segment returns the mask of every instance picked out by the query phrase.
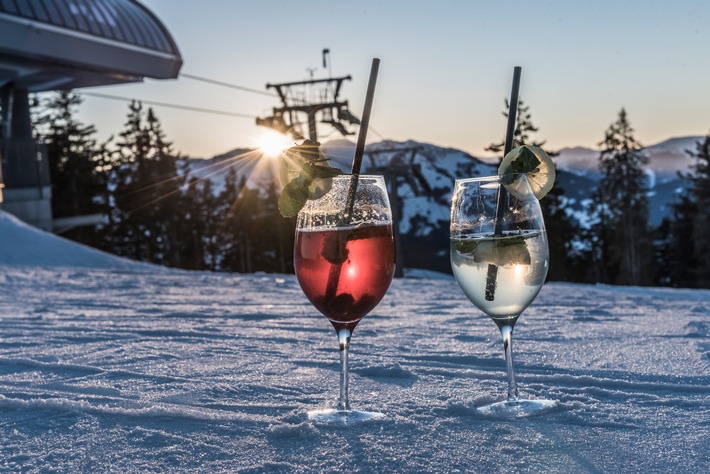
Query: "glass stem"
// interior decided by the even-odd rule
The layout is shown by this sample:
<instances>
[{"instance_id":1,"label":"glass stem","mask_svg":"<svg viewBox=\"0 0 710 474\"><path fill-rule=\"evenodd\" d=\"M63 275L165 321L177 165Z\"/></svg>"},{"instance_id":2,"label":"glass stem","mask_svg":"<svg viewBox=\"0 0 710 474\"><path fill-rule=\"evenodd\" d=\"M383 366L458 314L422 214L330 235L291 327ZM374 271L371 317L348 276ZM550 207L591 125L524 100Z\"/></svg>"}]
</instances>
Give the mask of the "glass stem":
<instances>
[{"instance_id":1,"label":"glass stem","mask_svg":"<svg viewBox=\"0 0 710 474\"><path fill-rule=\"evenodd\" d=\"M507 401L516 401L518 398L518 390L516 384L514 371L512 347L512 338L513 326L509 325L501 325L500 329L503 341L508 375L508 384Z\"/></svg>"},{"instance_id":2,"label":"glass stem","mask_svg":"<svg viewBox=\"0 0 710 474\"><path fill-rule=\"evenodd\" d=\"M339 342L341 367L340 380L340 390L338 406L337 410L350 410L350 407L348 391L349 380L348 365L348 355L351 336L351 331L347 329L342 329L337 332Z\"/></svg>"}]
</instances>

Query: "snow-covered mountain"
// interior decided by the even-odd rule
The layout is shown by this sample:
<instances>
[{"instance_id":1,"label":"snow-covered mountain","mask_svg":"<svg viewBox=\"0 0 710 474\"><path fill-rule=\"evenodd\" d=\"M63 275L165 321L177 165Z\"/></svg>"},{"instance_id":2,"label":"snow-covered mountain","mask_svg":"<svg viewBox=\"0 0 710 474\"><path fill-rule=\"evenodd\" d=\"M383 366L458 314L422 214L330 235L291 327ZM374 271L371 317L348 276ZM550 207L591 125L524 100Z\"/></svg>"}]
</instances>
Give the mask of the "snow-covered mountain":
<instances>
[{"instance_id":1,"label":"snow-covered mountain","mask_svg":"<svg viewBox=\"0 0 710 474\"><path fill-rule=\"evenodd\" d=\"M365 170L374 166L383 167L393 159L392 164L411 163L419 164L432 189L445 188L449 194L455 178L495 173L495 166L490 159L478 159L462 151L412 141L402 142L385 141L367 146L363 165ZM647 174L651 200L652 222L656 224L669 212L668 204L672 201L674 194L681 191L685 183L678 173L689 173L694 161L687 151L695 149L696 143L704 137L683 137L670 139L643 149L650 161L645 168ZM589 148L577 147L561 149L554 159L558 171L557 186L562 188L569 204L579 211L590 197L601 176L598 169L600 151ZM323 145L324 151L336 164L347 168L354 153L354 145L345 139ZM409 216L415 215L413 208L422 206L411 204ZM408 196L400 191L401 197L407 201ZM412 158L411 149L419 150ZM383 150L403 150L388 153ZM448 207L448 194L444 201ZM405 188L403 192L408 193L410 189ZM438 193L434 193L436 197L442 197Z\"/></svg>"},{"instance_id":2,"label":"snow-covered mountain","mask_svg":"<svg viewBox=\"0 0 710 474\"><path fill-rule=\"evenodd\" d=\"M676 180L679 172L686 173L690 171L694 161L687 151L695 151L697 142L704 138L691 136L689 137L672 138L651 146L645 147L642 152L648 157L649 162L646 168L652 186L659 181ZM598 162L600 151L596 149L581 147L559 149L559 154L555 159L557 168L577 174L599 178Z\"/></svg>"},{"instance_id":3,"label":"snow-covered mountain","mask_svg":"<svg viewBox=\"0 0 710 474\"><path fill-rule=\"evenodd\" d=\"M388 140L367 145L362 164L362 173L385 174L396 213L400 215L399 226L407 266L429 268L432 260L432 252L438 255L447 253L450 197L455 179L460 178L496 174L497 160L478 158L457 149L442 147L413 140L398 142ZM696 149L696 143L704 137L683 137L669 139L643 149L650 161L645 169L648 179L651 209L650 220L656 226L671 211L669 206L677 192L682 192L685 182L678 174L690 172L694 161L686 151ZM557 169L557 187L563 191L565 204L572 215L584 226L588 216L585 209L601 177L598 168L600 151L591 148L576 147L562 149L554 159ZM196 164L190 167L196 175L212 178L219 190L221 178L233 157L249 155L249 150L237 149ZM321 148L334 166L350 171L356 144L344 139L325 142ZM433 270L449 271L442 267ZM243 172L254 168L249 165ZM396 200L392 188L396 187Z\"/></svg>"},{"instance_id":4,"label":"snow-covered mountain","mask_svg":"<svg viewBox=\"0 0 710 474\"><path fill-rule=\"evenodd\" d=\"M669 205L677 194L683 192L687 182L678 175L690 173L695 162L687 151L696 151L696 144L705 138L698 136L688 136L668 139L659 143L644 148L643 152L648 158L648 163L645 167L645 171L648 178L649 193L652 224L657 225L671 212ZM598 168L600 151L595 149L579 147L560 149L559 155L554 158L558 171L565 171L578 177L590 180L593 188L601 177ZM582 193L590 194L590 190L585 188Z\"/></svg>"}]
</instances>

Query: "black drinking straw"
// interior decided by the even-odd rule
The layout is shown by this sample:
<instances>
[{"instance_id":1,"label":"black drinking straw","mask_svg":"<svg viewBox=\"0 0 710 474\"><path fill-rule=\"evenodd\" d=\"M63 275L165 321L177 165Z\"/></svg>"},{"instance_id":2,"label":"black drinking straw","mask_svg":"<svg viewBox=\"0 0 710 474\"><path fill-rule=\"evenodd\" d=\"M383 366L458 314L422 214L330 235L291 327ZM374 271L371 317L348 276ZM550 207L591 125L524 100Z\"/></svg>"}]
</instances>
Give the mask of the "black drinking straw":
<instances>
[{"instance_id":1,"label":"black drinking straw","mask_svg":"<svg viewBox=\"0 0 710 474\"><path fill-rule=\"evenodd\" d=\"M379 58L373 58L360 128L351 170L352 178L349 185L345 208L344 223L350 224L354 206L355 196L357 188L368 128L370 115L374 96L375 88L380 62ZM340 276L342 264L331 266L327 283L325 299L327 303L335 296ZM343 248L341 253L344 253L346 242L342 242Z\"/></svg>"},{"instance_id":2,"label":"black drinking straw","mask_svg":"<svg viewBox=\"0 0 710 474\"><path fill-rule=\"evenodd\" d=\"M352 215L355 197L364 150L369 124L369 120L372 106L380 61L379 58L373 58L363 112L351 171L353 178L351 179L347 197L345 217L349 224Z\"/></svg>"},{"instance_id":3,"label":"black drinking straw","mask_svg":"<svg viewBox=\"0 0 710 474\"><path fill-rule=\"evenodd\" d=\"M511 97L509 104L508 120L504 150L504 156L508 154L513 148L513 144L516 121L521 71L521 67L517 65L514 69ZM502 218L504 211L505 202L507 199L507 190L501 183L498 196L495 219L494 235L502 235ZM498 267L494 264L489 264L488 268L485 291L485 299L488 301L494 301L497 282L497 273Z\"/></svg>"}]
</instances>

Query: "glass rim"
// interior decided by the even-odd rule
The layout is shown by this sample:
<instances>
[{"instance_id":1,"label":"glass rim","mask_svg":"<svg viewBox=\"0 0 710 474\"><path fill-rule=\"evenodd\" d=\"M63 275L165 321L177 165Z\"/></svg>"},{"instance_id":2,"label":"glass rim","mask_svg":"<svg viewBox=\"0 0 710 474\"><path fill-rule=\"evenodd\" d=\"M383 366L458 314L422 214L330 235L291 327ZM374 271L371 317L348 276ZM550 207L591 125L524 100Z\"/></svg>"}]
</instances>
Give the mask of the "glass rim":
<instances>
[{"instance_id":1,"label":"glass rim","mask_svg":"<svg viewBox=\"0 0 710 474\"><path fill-rule=\"evenodd\" d=\"M380 174L359 174L345 173L343 174L337 175L332 177L331 179L340 179L342 180L351 179L355 176L357 176L359 180L360 178L374 179L380 178L384 179L384 175Z\"/></svg>"},{"instance_id":2,"label":"glass rim","mask_svg":"<svg viewBox=\"0 0 710 474\"><path fill-rule=\"evenodd\" d=\"M471 182L480 182L484 181L488 182L495 181L500 181L501 177L498 175L489 175L491 176L486 176L466 178L455 179L455 184L463 184Z\"/></svg>"}]
</instances>

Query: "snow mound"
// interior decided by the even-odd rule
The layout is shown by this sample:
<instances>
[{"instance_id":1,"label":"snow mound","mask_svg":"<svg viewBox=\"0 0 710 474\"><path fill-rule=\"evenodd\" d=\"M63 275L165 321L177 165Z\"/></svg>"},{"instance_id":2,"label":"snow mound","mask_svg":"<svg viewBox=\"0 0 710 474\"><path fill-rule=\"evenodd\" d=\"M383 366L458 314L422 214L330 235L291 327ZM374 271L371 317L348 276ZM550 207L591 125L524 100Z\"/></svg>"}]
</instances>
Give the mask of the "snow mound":
<instances>
[{"instance_id":1,"label":"snow mound","mask_svg":"<svg viewBox=\"0 0 710 474\"><path fill-rule=\"evenodd\" d=\"M133 261L115 256L63 238L28 225L10 214L0 210L0 265L24 266L63 267L69 266L100 269L119 270L133 270L154 268L153 265Z\"/></svg>"}]
</instances>

